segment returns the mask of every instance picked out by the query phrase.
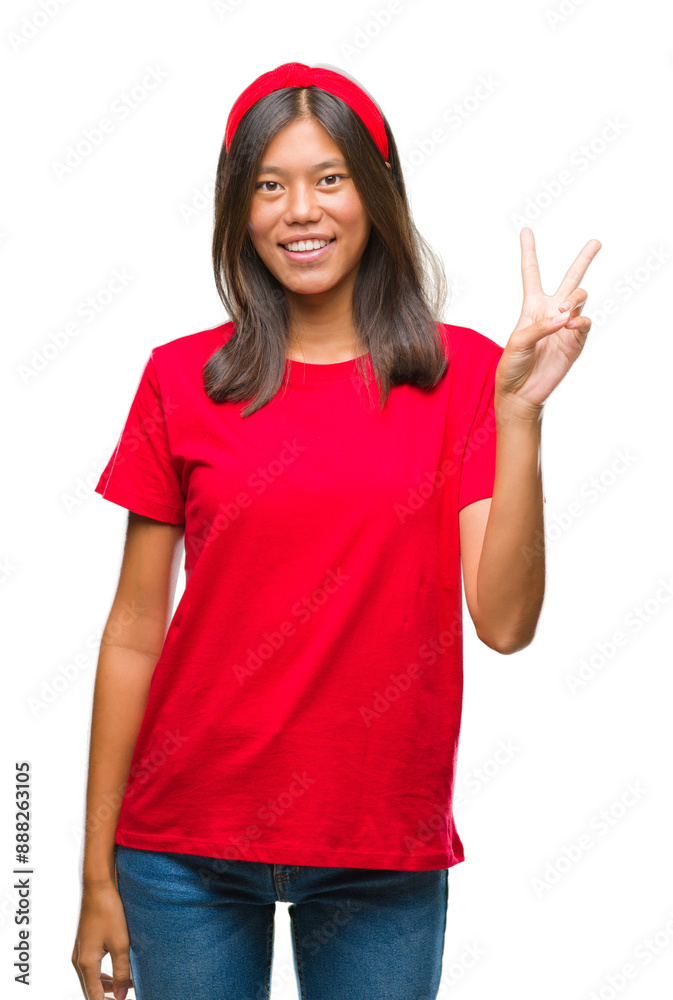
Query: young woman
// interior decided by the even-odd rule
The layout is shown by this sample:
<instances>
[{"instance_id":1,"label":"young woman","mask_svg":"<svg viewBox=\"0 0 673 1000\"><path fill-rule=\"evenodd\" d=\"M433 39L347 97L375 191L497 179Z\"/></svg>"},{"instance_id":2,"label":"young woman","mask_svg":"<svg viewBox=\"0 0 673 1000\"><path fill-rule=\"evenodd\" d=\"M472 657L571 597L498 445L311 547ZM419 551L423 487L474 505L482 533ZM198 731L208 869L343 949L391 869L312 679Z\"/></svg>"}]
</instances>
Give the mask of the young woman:
<instances>
[{"instance_id":1,"label":"young woman","mask_svg":"<svg viewBox=\"0 0 673 1000\"><path fill-rule=\"evenodd\" d=\"M540 441L544 402L582 351L591 323L581 315L587 293L577 286L601 244L589 241L553 296L542 293L532 231L521 231L524 308L505 348L472 329L439 322L444 286L441 266L412 223L395 140L380 109L353 80L330 70L290 62L258 78L238 97L229 116L217 174L213 255L217 288L232 321L154 347L148 358L123 431L95 490L130 511L119 584L101 646L94 691L81 912L72 959L88 1000L102 1000L104 987L123 998L132 984L139 1000L237 1000L269 996L276 900L289 901L296 976L304 1000L435 998L439 988L448 898L448 869L465 858L451 812L462 701L462 568L467 606L480 640L503 655L531 643L543 600L545 573ZM186 589L170 617L184 544ZM113 978L99 971L104 953L112 955Z\"/></svg>"}]
</instances>

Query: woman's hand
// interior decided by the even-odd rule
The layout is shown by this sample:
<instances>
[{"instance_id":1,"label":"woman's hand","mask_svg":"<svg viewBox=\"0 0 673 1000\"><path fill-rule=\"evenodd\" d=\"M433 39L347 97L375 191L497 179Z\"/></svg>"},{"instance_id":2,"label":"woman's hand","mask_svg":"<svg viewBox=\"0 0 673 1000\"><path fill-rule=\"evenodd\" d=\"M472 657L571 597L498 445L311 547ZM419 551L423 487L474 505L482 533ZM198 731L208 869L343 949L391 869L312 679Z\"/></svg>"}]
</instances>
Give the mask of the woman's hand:
<instances>
[{"instance_id":1,"label":"woman's hand","mask_svg":"<svg viewBox=\"0 0 673 1000\"><path fill-rule=\"evenodd\" d=\"M533 233L527 226L520 233L524 298L519 320L507 343L497 367L495 379L495 410L527 416L539 416L548 397L564 377L583 349L592 321L580 315L587 299L587 292L577 286L602 244L595 239L588 242L570 267L554 295L546 295L542 290Z\"/></svg>"},{"instance_id":2,"label":"woman's hand","mask_svg":"<svg viewBox=\"0 0 673 1000\"><path fill-rule=\"evenodd\" d=\"M130 940L123 905L116 886L112 882L93 886L84 886L79 922L72 958L86 1000L104 1000L104 994L111 994L114 986L119 992L119 997L126 998L128 988L133 987L129 957ZM113 977L101 971L101 960L108 951L112 955Z\"/></svg>"}]
</instances>

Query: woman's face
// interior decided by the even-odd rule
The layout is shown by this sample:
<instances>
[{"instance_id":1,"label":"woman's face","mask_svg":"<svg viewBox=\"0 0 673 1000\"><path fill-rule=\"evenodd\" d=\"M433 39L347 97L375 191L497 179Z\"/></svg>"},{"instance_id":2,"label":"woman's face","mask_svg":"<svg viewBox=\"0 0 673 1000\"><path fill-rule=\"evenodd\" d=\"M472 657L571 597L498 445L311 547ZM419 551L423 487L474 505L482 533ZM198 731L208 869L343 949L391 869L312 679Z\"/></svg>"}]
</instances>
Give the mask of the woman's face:
<instances>
[{"instance_id":1,"label":"woman's face","mask_svg":"<svg viewBox=\"0 0 673 1000\"><path fill-rule=\"evenodd\" d=\"M280 131L266 148L256 181L248 226L253 245L269 271L291 292L304 295L318 294L334 289L346 280L353 283L359 262L369 237L371 225L341 151L321 125L313 120L297 119ZM300 240L313 234L332 242L321 251L288 252L280 244Z\"/></svg>"}]
</instances>

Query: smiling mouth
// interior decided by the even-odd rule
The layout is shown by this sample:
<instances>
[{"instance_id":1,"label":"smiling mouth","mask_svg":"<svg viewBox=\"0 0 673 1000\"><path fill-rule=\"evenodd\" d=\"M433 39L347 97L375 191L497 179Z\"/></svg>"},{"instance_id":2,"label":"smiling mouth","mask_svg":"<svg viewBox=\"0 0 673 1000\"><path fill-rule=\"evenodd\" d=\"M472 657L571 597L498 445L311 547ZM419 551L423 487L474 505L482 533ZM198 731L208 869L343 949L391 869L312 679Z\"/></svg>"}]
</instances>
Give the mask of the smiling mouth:
<instances>
[{"instance_id":1,"label":"smiling mouth","mask_svg":"<svg viewBox=\"0 0 673 1000\"><path fill-rule=\"evenodd\" d=\"M324 241L324 246L312 247L310 249L298 250L290 250L289 248L294 244L304 243L309 242L313 244L315 242L321 243L323 240L299 240L289 241L287 244L279 243L279 246L288 251L294 253L309 253L315 250L324 249L326 246L335 241L336 237L331 239Z\"/></svg>"},{"instance_id":2,"label":"smiling mouth","mask_svg":"<svg viewBox=\"0 0 673 1000\"><path fill-rule=\"evenodd\" d=\"M283 244L278 244L285 254L286 258L289 262L310 264L314 262L318 263L324 258L328 257L331 251L331 247L337 238L333 238L325 242L324 246L303 250L290 250ZM314 241L299 241L293 241L297 243L304 242L316 242Z\"/></svg>"}]
</instances>

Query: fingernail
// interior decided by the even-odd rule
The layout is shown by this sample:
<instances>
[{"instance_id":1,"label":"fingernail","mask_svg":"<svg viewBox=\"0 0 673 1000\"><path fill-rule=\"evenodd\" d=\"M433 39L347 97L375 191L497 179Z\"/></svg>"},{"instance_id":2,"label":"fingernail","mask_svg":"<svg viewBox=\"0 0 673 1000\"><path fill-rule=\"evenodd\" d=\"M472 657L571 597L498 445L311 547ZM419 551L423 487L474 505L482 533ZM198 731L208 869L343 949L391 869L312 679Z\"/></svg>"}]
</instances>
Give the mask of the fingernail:
<instances>
[{"instance_id":1,"label":"fingernail","mask_svg":"<svg viewBox=\"0 0 673 1000\"><path fill-rule=\"evenodd\" d=\"M564 311L568 309L572 306L572 302L569 300L565 300L559 307L560 311Z\"/></svg>"}]
</instances>

